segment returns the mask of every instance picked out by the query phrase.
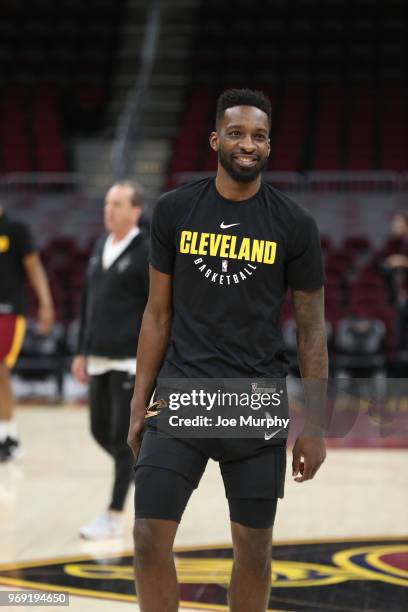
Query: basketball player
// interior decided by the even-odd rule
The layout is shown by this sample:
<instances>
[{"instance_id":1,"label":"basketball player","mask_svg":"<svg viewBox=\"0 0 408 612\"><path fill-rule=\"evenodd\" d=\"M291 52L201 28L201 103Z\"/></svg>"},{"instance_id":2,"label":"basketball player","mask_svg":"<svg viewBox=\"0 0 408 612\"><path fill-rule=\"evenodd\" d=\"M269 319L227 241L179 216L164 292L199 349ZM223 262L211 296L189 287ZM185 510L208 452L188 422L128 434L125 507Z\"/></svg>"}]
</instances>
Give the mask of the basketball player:
<instances>
[{"instance_id":1,"label":"basketball player","mask_svg":"<svg viewBox=\"0 0 408 612\"><path fill-rule=\"evenodd\" d=\"M102 514L80 529L80 535L87 539L101 539L122 536L122 511L133 474L133 456L126 442L128 430L130 407L136 369L135 355L140 325L148 294L148 242L146 234L137 226L142 212L142 191L139 185L130 181L115 183L107 192L104 209L104 220L107 233L100 238L90 259L80 318L79 351L72 364L72 373L80 381L85 383L90 376L90 424L93 437L114 460L114 480L111 500L107 509Z\"/></svg>"},{"instance_id":2,"label":"basketball player","mask_svg":"<svg viewBox=\"0 0 408 612\"><path fill-rule=\"evenodd\" d=\"M8 461L18 457L21 451L16 423L13 417L13 397L10 374L20 352L24 337L26 323L24 315L25 305L24 286L27 278L38 298L38 330L45 335L50 329L54 321L54 308L46 275L35 247L30 231L26 225L10 218L0 205L0 461Z\"/></svg>"},{"instance_id":3,"label":"basketball player","mask_svg":"<svg viewBox=\"0 0 408 612\"><path fill-rule=\"evenodd\" d=\"M218 155L217 176L189 183L163 195L156 206L152 221L150 263L150 295L143 319L137 353L138 371L132 404L128 442L137 457L135 483L135 578L140 607L143 612L172 612L178 609L178 588L172 548L179 522L192 491L197 487L209 457L219 461L229 505L234 556L229 595L229 608L235 612L264 612L267 608L270 594L272 530L278 498L283 496L286 451L285 438L231 440L166 437L160 436L153 417L145 420L145 408L149 403L155 385L162 378L281 378L286 375L288 364L282 343L278 316L288 286L292 291L298 331L298 357L302 376L309 379L326 379L328 366L323 293L324 276L319 236L314 220L306 210L262 180L261 175L270 151L269 135L271 120L270 102L262 93L244 89L226 91L218 99L215 130L209 137L210 146ZM293 474L297 483L312 479L326 457L323 438L313 433L308 416L304 430L293 447ZM253 255L254 240L263 241L264 254Z\"/></svg>"}]
</instances>

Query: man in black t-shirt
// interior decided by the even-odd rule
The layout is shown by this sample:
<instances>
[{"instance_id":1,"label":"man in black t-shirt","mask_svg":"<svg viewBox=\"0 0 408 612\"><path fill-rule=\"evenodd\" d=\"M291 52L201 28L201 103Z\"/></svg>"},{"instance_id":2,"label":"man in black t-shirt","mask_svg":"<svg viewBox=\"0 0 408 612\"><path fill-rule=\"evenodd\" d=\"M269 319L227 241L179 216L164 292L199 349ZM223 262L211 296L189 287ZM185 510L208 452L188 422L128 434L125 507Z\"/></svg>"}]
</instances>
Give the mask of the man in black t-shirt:
<instances>
[{"instance_id":1,"label":"man in black t-shirt","mask_svg":"<svg viewBox=\"0 0 408 612\"><path fill-rule=\"evenodd\" d=\"M283 496L286 452L286 440L272 434L260 439L223 439L186 438L159 435L157 409L166 405L160 395L162 381L169 379L200 380L252 379L252 389L266 379L285 377L288 367L279 322L281 307L288 287L292 292L297 324L299 365L303 379L327 379L327 355L323 292L324 276L319 236L314 220L306 210L260 179L270 151L269 135L271 119L270 102L263 94L249 90L229 90L220 96L217 107L216 130L210 134L210 145L218 154L217 176L187 184L162 196L155 209L151 225L150 292L141 330L137 354L138 370L133 399L128 441L137 457L135 503L135 576L139 603L143 612L177 610L178 600L176 575L170 552L183 511L193 490L197 486L210 456L219 462L229 505L234 553L234 562L229 593L229 604L234 611L265 611L269 603L272 530L278 498ZM305 427L293 447L293 475L298 483L312 478L325 458L325 447L316 420L310 411L305 421ZM145 412L155 386L159 402Z\"/></svg>"},{"instance_id":2,"label":"man in black t-shirt","mask_svg":"<svg viewBox=\"0 0 408 612\"><path fill-rule=\"evenodd\" d=\"M25 331L25 320L24 316L25 304L24 293L26 278L30 283L39 301L38 321L39 331L44 334L48 332L54 322L54 309L46 275L35 247L30 231L25 224L13 220L6 215L0 205L0 461L6 461L17 457L20 452L16 424L13 418L13 397L10 376L10 372L16 361L22 345Z\"/></svg>"}]
</instances>

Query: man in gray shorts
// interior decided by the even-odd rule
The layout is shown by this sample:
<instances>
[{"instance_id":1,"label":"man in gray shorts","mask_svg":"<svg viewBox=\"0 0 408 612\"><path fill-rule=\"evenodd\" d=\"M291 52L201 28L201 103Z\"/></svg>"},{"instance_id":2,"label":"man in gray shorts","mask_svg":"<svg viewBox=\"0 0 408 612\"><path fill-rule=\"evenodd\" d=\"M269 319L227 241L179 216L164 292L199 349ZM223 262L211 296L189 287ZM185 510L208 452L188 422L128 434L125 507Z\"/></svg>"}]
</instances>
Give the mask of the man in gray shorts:
<instances>
[{"instance_id":1,"label":"man in gray shorts","mask_svg":"<svg viewBox=\"0 0 408 612\"><path fill-rule=\"evenodd\" d=\"M198 484L209 457L219 461L229 505L234 556L229 595L229 608L235 612L265 612L270 598L272 532L277 500L283 493L287 439L277 436L268 438L216 439L165 437L159 433L157 416L146 419L146 409L156 385L167 379L249 379L257 381L285 378L288 368L279 322L281 308L287 289L291 288L297 324L299 365L303 379L326 379L328 366L324 311L324 275L319 235L314 220L304 208L262 180L261 175L270 151L269 135L271 120L270 101L262 93L244 89L226 91L218 98L215 131L210 134L210 145L218 154L217 177L191 182L163 195L158 202L152 219L150 262L150 292L139 339L137 358L138 368L132 404L128 442L136 457L135 528L135 575L139 604L143 612L172 612L178 609L178 586L172 550L177 528L191 493ZM293 449L293 474L296 481L303 482L313 477L325 458L325 443L315 428L315 419L309 415Z\"/></svg>"}]
</instances>

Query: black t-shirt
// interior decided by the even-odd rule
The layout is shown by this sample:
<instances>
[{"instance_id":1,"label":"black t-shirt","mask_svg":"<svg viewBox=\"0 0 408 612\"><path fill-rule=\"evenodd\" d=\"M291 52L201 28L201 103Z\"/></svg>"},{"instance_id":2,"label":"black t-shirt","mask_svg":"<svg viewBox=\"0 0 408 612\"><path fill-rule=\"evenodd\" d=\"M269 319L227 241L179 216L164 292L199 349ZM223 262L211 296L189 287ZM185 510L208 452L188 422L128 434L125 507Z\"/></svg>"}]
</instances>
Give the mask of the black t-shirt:
<instances>
[{"instance_id":1,"label":"black t-shirt","mask_svg":"<svg viewBox=\"0 0 408 612\"><path fill-rule=\"evenodd\" d=\"M23 314L25 306L25 297L24 290L26 277L23 262L25 256L35 251L33 239L28 227L23 223L12 220L6 214L0 214L0 314Z\"/></svg>"},{"instance_id":2,"label":"black t-shirt","mask_svg":"<svg viewBox=\"0 0 408 612\"><path fill-rule=\"evenodd\" d=\"M197 377L210 378L281 377L287 374L288 361L284 349L280 326L280 311L288 287L294 290L311 290L320 288L324 283L324 272L319 235L316 224L308 211L267 183L263 183L257 194L248 200L238 202L225 199L216 191L214 178L206 178L183 186L162 196L156 205L152 219L150 263L159 271L173 276L173 315L171 339L159 377Z\"/></svg>"}]
</instances>

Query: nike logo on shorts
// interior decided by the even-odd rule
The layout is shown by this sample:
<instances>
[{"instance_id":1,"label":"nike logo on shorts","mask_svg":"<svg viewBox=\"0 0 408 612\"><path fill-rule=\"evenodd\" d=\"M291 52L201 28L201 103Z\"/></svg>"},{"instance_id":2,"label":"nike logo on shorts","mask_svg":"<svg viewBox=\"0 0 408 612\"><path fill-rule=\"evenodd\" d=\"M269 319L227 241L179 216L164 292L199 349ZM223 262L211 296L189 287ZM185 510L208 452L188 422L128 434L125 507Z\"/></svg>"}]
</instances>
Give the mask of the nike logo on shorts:
<instances>
[{"instance_id":1,"label":"nike logo on shorts","mask_svg":"<svg viewBox=\"0 0 408 612\"><path fill-rule=\"evenodd\" d=\"M267 441L276 435L282 428L279 428L279 429L270 434L269 434L265 432L265 436L264 437L266 441Z\"/></svg>"},{"instance_id":2,"label":"nike logo on shorts","mask_svg":"<svg viewBox=\"0 0 408 612\"><path fill-rule=\"evenodd\" d=\"M222 229L227 229L234 226L240 225L240 223L224 224L224 222L221 222L220 227Z\"/></svg>"}]
</instances>

